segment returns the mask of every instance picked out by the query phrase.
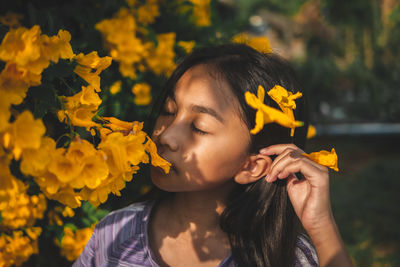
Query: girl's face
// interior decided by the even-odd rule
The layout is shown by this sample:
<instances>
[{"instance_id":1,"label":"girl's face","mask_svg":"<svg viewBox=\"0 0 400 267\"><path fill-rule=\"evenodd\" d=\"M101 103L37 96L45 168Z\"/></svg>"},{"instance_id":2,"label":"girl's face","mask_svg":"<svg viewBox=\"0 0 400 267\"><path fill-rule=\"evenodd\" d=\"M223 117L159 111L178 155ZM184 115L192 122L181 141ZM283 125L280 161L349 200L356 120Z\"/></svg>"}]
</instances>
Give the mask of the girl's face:
<instances>
[{"instance_id":1,"label":"girl's face","mask_svg":"<svg viewBox=\"0 0 400 267\"><path fill-rule=\"evenodd\" d=\"M239 103L225 80L210 76L210 68L204 65L198 65L185 72L178 82L172 98L167 98L162 111L156 122L152 138L157 145L159 154L173 164L170 172L166 174L158 168L152 168L151 177L154 184L163 190L172 192L197 191L211 189L224 184L233 182L233 178L244 164L247 158L250 141L249 131L239 114Z\"/></svg>"}]
</instances>

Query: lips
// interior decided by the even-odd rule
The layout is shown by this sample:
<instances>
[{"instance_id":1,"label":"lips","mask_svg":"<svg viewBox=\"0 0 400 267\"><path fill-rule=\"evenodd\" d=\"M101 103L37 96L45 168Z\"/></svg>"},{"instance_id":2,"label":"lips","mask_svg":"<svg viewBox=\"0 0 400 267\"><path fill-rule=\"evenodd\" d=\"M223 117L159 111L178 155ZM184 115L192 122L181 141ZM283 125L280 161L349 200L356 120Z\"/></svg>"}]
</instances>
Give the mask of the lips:
<instances>
[{"instance_id":1,"label":"lips","mask_svg":"<svg viewBox=\"0 0 400 267\"><path fill-rule=\"evenodd\" d=\"M170 172L173 171L176 173L178 173L178 171L176 167L176 163L175 165L174 161L170 160L171 159L163 154L165 153L158 153L160 157L161 157L170 163L171 163L170 170Z\"/></svg>"}]
</instances>

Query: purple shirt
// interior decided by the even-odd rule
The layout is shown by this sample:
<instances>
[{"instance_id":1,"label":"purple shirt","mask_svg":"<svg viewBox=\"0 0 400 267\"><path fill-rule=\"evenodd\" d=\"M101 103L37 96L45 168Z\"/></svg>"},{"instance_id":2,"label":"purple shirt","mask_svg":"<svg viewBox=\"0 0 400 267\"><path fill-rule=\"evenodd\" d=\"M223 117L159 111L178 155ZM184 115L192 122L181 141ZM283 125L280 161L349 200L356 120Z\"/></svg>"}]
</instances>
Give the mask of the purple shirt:
<instances>
[{"instance_id":1,"label":"purple shirt","mask_svg":"<svg viewBox=\"0 0 400 267\"><path fill-rule=\"evenodd\" d=\"M128 267L137 266L146 266L159 267L155 259L154 255L150 249L148 237L148 222L152 207L154 202L148 201L147 202L135 203L122 209L112 212L104 218L97 224L91 237L80 256L72 267L91 266L107 267L114 266L124 266ZM318 266L318 262L315 250L311 244L305 236L300 235L297 241L295 252L295 267L310 266ZM231 254L218 265L218 267L235 267Z\"/></svg>"}]
</instances>

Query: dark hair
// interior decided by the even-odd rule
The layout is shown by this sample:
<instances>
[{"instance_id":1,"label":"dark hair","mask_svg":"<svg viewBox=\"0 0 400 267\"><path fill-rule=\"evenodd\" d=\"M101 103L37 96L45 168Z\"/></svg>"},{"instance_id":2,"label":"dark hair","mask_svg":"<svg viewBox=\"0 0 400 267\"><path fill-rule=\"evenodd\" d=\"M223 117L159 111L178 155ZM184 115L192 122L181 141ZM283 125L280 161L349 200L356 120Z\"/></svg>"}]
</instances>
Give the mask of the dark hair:
<instances>
[{"instance_id":1,"label":"dark hair","mask_svg":"<svg viewBox=\"0 0 400 267\"><path fill-rule=\"evenodd\" d=\"M288 197L285 180L279 180L271 184L265 182L263 178L254 183L243 185L237 184L235 188L228 199L227 206L220 218L220 224L223 231L227 233L230 241L233 259L238 266L289 266L294 264L294 253L298 230L298 220ZM183 59L166 83L165 87L158 99L153 110L153 125L165 99L174 89L181 76L189 69L194 66L204 64L208 66L212 74L227 81L238 100L243 118L249 129L253 129L256 110L247 105L244 98L244 93L248 91L256 94L259 84L267 91L276 85L280 85L293 93L301 91L292 69L287 62L273 53L263 54L243 44L228 44L219 46L198 49ZM305 122L305 126L296 129L294 137L290 137L290 129L282 127L277 124L268 124L256 135L252 135L249 153L258 153L259 149L273 144L284 143L295 143L301 147L305 145L307 122L304 97L296 100L295 119ZM279 109L278 105L266 94L264 103Z\"/></svg>"}]
</instances>

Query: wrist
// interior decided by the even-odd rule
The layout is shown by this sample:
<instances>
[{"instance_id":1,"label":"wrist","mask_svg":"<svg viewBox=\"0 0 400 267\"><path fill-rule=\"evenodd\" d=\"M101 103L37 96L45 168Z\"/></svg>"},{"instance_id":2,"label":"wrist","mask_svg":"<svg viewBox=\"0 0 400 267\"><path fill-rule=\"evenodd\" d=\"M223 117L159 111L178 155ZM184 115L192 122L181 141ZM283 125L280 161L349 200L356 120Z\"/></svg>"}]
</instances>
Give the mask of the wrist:
<instances>
[{"instance_id":1,"label":"wrist","mask_svg":"<svg viewBox=\"0 0 400 267\"><path fill-rule=\"evenodd\" d=\"M321 220L319 224L307 230L306 230L312 241L314 245L318 255L320 266L351 266L351 262L346 250L333 216L332 214L329 218L324 219L326 220ZM342 263L338 265L330 265L335 262Z\"/></svg>"}]
</instances>

